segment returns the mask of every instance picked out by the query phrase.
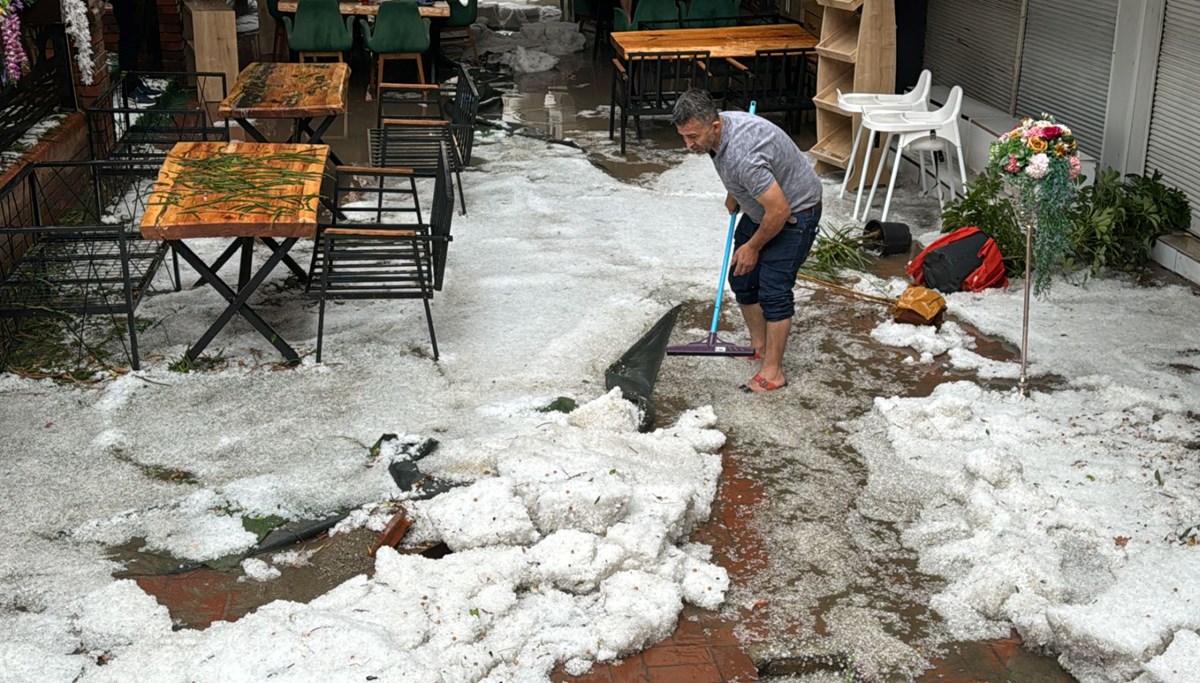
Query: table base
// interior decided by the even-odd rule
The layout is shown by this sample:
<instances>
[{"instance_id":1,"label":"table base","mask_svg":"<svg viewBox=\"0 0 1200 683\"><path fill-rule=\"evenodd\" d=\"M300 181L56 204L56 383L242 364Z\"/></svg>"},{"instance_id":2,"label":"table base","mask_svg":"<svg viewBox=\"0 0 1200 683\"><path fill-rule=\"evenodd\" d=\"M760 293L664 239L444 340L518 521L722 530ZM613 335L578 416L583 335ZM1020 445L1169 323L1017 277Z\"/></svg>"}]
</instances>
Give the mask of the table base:
<instances>
[{"instance_id":1,"label":"table base","mask_svg":"<svg viewBox=\"0 0 1200 683\"><path fill-rule=\"evenodd\" d=\"M228 301L229 305L198 341L186 351L185 356L190 362L196 362L215 337L232 319L235 314L240 314L290 362L299 362L299 355L277 332L248 305L249 298L262 284L277 265L282 262L298 238L288 238L277 244L270 256L257 272L250 274L249 254L255 237L240 237L235 240L233 248L243 247L242 270L237 291L233 290L224 280L181 240L170 240L171 246L200 276L203 281L209 284Z\"/></svg>"},{"instance_id":2,"label":"table base","mask_svg":"<svg viewBox=\"0 0 1200 683\"><path fill-rule=\"evenodd\" d=\"M314 130L311 126L314 117L302 117L294 119L293 131L288 141L292 143L325 144L322 140L323 135L337 118L338 114L333 114L323 118ZM243 118L235 118L235 120L254 141L267 143L272 142L247 119ZM336 166L344 165L330 147L329 158ZM307 139L303 139L303 135L307 135Z\"/></svg>"}]
</instances>

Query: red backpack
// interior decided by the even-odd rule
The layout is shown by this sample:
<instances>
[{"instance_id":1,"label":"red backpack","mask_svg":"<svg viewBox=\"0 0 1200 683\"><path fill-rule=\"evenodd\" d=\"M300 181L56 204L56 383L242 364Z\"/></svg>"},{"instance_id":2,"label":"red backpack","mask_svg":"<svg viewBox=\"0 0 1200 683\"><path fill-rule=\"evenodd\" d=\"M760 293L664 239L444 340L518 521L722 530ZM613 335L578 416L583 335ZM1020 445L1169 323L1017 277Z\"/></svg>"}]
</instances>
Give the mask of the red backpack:
<instances>
[{"instance_id":1,"label":"red backpack","mask_svg":"<svg viewBox=\"0 0 1200 683\"><path fill-rule=\"evenodd\" d=\"M961 228L938 239L927 247L909 263L906 271L916 285L926 286L947 293L958 291L969 291L976 292L991 287L1008 287L1008 282L1001 254L996 242L974 226Z\"/></svg>"}]
</instances>

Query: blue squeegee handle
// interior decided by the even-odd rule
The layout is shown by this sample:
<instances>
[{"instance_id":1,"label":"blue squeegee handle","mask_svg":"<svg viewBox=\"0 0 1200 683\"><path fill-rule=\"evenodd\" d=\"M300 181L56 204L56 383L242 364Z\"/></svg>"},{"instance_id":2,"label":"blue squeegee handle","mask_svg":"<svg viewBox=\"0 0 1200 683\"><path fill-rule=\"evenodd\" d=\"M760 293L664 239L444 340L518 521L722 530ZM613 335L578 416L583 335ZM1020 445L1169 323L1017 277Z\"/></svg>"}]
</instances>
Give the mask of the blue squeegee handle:
<instances>
[{"instance_id":1,"label":"blue squeegee handle","mask_svg":"<svg viewBox=\"0 0 1200 683\"><path fill-rule=\"evenodd\" d=\"M709 334L714 336L717 332L720 312L722 307L723 297L734 237L738 212L736 211L730 215L730 219L722 264L719 277L716 301ZM756 101L751 101L748 112L752 115L756 113Z\"/></svg>"},{"instance_id":2,"label":"blue squeegee handle","mask_svg":"<svg viewBox=\"0 0 1200 683\"><path fill-rule=\"evenodd\" d=\"M716 300L710 332L711 335L715 335L717 331L719 317L722 305L725 284L733 243L738 212L736 210L730 217L727 239L725 245L723 261L719 277Z\"/></svg>"}]
</instances>

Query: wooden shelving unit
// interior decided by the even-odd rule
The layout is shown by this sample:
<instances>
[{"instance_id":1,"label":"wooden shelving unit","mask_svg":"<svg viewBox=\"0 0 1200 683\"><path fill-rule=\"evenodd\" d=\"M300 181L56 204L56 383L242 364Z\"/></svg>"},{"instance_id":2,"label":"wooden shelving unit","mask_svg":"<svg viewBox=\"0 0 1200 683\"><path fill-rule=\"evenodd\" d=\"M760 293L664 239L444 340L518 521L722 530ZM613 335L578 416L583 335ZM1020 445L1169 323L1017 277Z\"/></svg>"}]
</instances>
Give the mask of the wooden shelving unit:
<instances>
[{"instance_id":1,"label":"wooden shelving unit","mask_svg":"<svg viewBox=\"0 0 1200 683\"><path fill-rule=\"evenodd\" d=\"M839 90L843 93L852 92L854 88L854 79L855 71L852 64L834 61L829 61L823 66L826 70L825 87L818 91L813 99L815 106L839 114L843 114L837 103L837 94Z\"/></svg>"},{"instance_id":2,"label":"wooden shelving unit","mask_svg":"<svg viewBox=\"0 0 1200 683\"><path fill-rule=\"evenodd\" d=\"M895 89L895 10L893 0L816 0L822 9L821 38L816 50L818 57L816 108L818 141L809 151L819 160L817 171L822 172L847 168L854 132L859 127L859 116L841 111L837 106L837 92L892 93ZM882 149L881 145L872 150L861 150L851 182L857 182L858 175L864 168L872 174ZM869 154L868 164L860 163Z\"/></svg>"},{"instance_id":3,"label":"wooden shelving unit","mask_svg":"<svg viewBox=\"0 0 1200 683\"><path fill-rule=\"evenodd\" d=\"M180 4L180 13L184 43L183 48L186 71L224 72L226 76L226 89L232 90L238 74L237 38L234 11L221 0L183 0ZM219 78L202 78L200 90L206 102L219 102L229 93L222 93Z\"/></svg>"},{"instance_id":4,"label":"wooden shelving unit","mask_svg":"<svg viewBox=\"0 0 1200 683\"><path fill-rule=\"evenodd\" d=\"M856 64L858 49L858 33L857 26L852 25L843 29L837 35L822 38L816 49L819 56L823 58L845 62L851 64Z\"/></svg>"}]
</instances>

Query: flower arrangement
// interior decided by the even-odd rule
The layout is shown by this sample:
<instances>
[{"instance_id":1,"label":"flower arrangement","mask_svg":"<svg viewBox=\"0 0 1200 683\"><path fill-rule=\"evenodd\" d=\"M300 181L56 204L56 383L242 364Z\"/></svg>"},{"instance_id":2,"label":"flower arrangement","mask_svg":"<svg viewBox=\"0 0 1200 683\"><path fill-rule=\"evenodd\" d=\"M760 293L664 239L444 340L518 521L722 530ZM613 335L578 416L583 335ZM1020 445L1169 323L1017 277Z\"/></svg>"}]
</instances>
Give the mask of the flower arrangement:
<instances>
[{"instance_id":1,"label":"flower arrangement","mask_svg":"<svg viewBox=\"0 0 1200 683\"><path fill-rule=\"evenodd\" d=\"M1052 116L1045 115L1040 119L1025 118L1018 127L1002 135L990 145L989 165L1001 174L1017 192L1017 208L1026 217L1027 229L1034 230L1032 243L1033 261L1037 264L1034 290L1040 295L1049 290L1052 273L1060 267L1066 255L1069 230L1071 226L1068 210L1076 192L1081 166L1077 153L1078 144L1070 129L1056 122Z\"/></svg>"},{"instance_id":2,"label":"flower arrangement","mask_svg":"<svg viewBox=\"0 0 1200 683\"><path fill-rule=\"evenodd\" d=\"M61 8L68 35L74 44L76 55L76 61L81 81L86 85L93 84L94 68L94 61L89 21L87 0L61 0Z\"/></svg>"},{"instance_id":3,"label":"flower arrangement","mask_svg":"<svg viewBox=\"0 0 1200 683\"><path fill-rule=\"evenodd\" d=\"M0 0L0 34L3 40L4 66L4 78L10 83L19 80L28 66L29 61L21 40L21 27L19 13L24 7L22 0Z\"/></svg>"}]
</instances>

